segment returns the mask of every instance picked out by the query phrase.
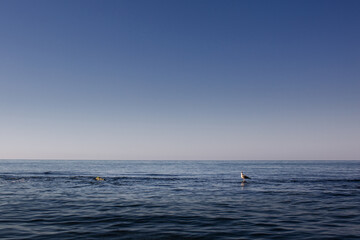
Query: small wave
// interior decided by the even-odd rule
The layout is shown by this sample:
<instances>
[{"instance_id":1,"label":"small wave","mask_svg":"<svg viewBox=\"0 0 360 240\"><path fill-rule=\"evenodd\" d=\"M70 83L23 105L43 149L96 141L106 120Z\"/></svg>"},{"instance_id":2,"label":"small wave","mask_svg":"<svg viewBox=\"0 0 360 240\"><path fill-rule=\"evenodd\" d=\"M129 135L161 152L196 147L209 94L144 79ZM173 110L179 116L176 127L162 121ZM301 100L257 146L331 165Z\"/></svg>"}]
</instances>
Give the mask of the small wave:
<instances>
[{"instance_id":1,"label":"small wave","mask_svg":"<svg viewBox=\"0 0 360 240\"><path fill-rule=\"evenodd\" d=\"M360 182L360 179L291 179L290 182Z\"/></svg>"},{"instance_id":2,"label":"small wave","mask_svg":"<svg viewBox=\"0 0 360 240\"><path fill-rule=\"evenodd\" d=\"M59 171L41 171L37 172L33 171L35 172L2 172L0 173L1 175L5 175L28 176L33 176L50 175L54 175L69 176L74 174L73 172Z\"/></svg>"},{"instance_id":3,"label":"small wave","mask_svg":"<svg viewBox=\"0 0 360 240\"><path fill-rule=\"evenodd\" d=\"M170 182L207 182L210 180L206 177L201 177L164 174L146 174L139 176L138 175L132 176L119 176L93 175L70 175L64 172L48 171L40 173L30 174L29 173L23 174L0 174L0 180L5 181L19 181L17 180L26 181L57 181L59 182L64 181L68 182L71 181L94 182L96 177L99 176L104 179L104 182L117 185L117 184L125 182L136 182L140 183L142 182L146 183L151 182L163 183ZM298 178L288 179L255 179L255 178L248 181L253 185L265 185L280 186L284 184L296 184L300 183L309 184L329 184L336 183L336 185L343 184L345 188L351 183L355 184L360 182L360 178L346 179L347 178L341 179L302 179ZM219 179L212 178L211 182L215 182L225 184L241 183L241 179L236 178L236 179Z\"/></svg>"},{"instance_id":4,"label":"small wave","mask_svg":"<svg viewBox=\"0 0 360 240\"><path fill-rule=\"evenodd\" d=\"M96 181L96 176L85 176L81 175L77 176L65 176L54 174L48 173L50 174L40 175L27 176L21 175L0 175L0 180L7 181L19 181L17 180L34 181L62 181L66 182L71 181L75 181L92 182ZM101 182L106 182L116 184L120 182L147 182L152 181L159 182L166 182L187 181L194 181L197 179L195 178L169 177L152 177L142 176L144 177L136 176L130 176L112 177L100 176L105 180Z\"/></svg>"},{"instance_id":5,"label":"small wave","mask_svg":"<svg viewBox=\"0 0 360 240\"><path fill-rule=\"evenodd\" d=\"M145 174L145 176L152 176L167 177L176 177L179 175L169 174L157 174L153 173L151 174Z\"/></svg>"}]
</instances>

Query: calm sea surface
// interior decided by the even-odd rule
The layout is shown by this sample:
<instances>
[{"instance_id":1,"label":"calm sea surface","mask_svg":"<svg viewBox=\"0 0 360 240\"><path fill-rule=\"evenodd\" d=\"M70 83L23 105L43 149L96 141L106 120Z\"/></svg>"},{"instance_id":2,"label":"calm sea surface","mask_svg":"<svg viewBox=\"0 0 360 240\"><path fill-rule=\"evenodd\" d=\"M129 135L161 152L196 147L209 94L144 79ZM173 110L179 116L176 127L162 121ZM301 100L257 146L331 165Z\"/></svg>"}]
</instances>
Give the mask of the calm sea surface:
<instances>
[{"instance_id":1,"label":"calm sea surface","mask_svg":"<svg viewBox=\"0 0 360 240\"><path fill-rule=\"evenodd\" d=\"M242 239L360 239L360 161L58 161L0 160L0 239ZM244 183L240 177L240 171L253 178ZM104 177L105 181L95 181L96 176Z\"/></svg>"}]
</instances>

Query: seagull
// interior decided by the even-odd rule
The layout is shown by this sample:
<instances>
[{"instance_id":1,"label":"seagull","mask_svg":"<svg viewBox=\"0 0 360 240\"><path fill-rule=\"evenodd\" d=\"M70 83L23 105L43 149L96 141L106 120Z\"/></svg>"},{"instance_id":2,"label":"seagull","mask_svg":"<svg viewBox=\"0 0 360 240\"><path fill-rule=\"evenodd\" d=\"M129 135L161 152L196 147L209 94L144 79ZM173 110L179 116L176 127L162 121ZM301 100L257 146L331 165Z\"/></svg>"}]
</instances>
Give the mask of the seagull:
<instances>
[{"instance_id":1,"label":"seagull","mask_svg":"<svg viewBox=\"0 0 360 240\"><path fill-rule=\"evenodd\" d=\"M245 183L245 179L251 179L251 178L243 174L243 172L241 172L241 177Z\"/></svg>"}]
</instances>

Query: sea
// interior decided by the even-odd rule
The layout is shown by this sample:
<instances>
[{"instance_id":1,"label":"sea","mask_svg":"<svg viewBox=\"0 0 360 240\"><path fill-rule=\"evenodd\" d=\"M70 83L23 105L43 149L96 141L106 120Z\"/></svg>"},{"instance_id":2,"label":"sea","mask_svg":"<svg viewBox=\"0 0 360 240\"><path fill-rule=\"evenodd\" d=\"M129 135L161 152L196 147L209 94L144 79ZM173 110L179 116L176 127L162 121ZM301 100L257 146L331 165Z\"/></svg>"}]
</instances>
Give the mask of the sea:
<instances>
[{"instance_id":1,"label":"sea","mask_svg":"<svg viewBox=\"0 0 360 240\"><path fill-rule=\"evenodd\" d=\"M127 161L15 160L0 160L0 239L75 239L197 239L356 239L360 239L360 161L157 161ZM240 176L241 171L251 178L243 182Z\"/></svg>"}]
</instances>

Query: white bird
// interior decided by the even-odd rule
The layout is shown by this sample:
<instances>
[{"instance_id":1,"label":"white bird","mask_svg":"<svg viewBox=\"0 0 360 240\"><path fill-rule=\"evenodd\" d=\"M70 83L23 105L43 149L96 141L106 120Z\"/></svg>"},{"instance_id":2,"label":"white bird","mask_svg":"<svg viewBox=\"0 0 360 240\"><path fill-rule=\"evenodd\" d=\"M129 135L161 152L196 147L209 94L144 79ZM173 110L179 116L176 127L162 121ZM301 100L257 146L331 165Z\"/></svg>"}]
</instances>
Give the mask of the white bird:
<instances>
[{"instance_id":1,"label":"white bird","mask_svg":"<svg viewBox=\"0 0 360 240\"><path fill-rule=\"evenodd\" d=\"M251 179L251 178L243 174L243 172L241 172L241 177L245 182L245 179Z\"/></svg>"}]
</instances>

